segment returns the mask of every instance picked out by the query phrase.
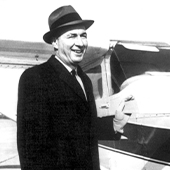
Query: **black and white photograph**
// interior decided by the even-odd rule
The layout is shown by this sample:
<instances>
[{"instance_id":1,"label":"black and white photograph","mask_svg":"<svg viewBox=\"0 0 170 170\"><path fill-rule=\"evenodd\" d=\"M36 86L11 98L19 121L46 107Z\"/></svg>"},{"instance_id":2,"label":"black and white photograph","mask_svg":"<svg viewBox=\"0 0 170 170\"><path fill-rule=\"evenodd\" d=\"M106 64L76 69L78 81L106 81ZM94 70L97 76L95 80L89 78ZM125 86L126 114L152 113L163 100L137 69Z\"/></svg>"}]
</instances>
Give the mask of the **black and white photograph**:
<instances>
[{"instance_id":1,"label":"black and white photograph","mask_svg":"<svg viewBox=\"0 0 170 170\"><path fill-rule=\"evenodd\" d=\"M88 0L84 1L78 0L0 0L0 130L0 170L170 170L170 26L169 22L170 12L168 0Z\"/></svg>"}]
</instances>

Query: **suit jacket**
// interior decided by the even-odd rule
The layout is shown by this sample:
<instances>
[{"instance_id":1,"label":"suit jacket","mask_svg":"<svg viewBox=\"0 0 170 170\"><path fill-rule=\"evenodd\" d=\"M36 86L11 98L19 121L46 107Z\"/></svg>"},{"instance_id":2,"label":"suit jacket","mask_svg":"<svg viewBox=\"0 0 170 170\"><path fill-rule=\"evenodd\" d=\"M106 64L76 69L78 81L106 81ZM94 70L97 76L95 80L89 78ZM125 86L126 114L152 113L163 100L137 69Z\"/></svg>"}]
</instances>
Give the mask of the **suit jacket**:
<instances>
[{"instance_id":1,"label":"suit jacket","mask_svg":"<svg viewBox=\"0 0 170 170\"><path fill-rule=\"evenodd\" d=\"M38 66L27 69L22 75L19 82L18 104L17 111L17 142L20 161L22 170L58 170L66 169L71 170L71 169L84 170L99 170L98 139L100 138L110 136L107 134L111 134L111 138L115 139L116 135L113 129L113 119L104 118L106 119L97 118L97 116L91 81L83 71L78 66L78 73L81 78L84 85L88 101L86 99L80 86L64 66L53 56L48 61Z\"/></svg>"}]
</instances>

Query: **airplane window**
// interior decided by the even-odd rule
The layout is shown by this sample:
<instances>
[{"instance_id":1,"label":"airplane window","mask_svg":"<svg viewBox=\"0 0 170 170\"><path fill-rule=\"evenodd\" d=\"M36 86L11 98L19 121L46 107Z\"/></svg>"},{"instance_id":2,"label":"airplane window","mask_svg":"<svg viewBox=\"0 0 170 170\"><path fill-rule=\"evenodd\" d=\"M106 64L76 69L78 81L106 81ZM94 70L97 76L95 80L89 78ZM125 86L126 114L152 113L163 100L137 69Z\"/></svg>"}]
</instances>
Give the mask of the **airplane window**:
<instances>
[{"instance_id":1,"label":"airplane window","mask_svg":"<svg viewBox=\"0 0 170 170\"><path fill-rule=\"evenodd\" d=\"M101 66L99 65L91 69L86 72L90 79L91 79L93 87L93 91L95 99L100 98L101 98L102 94L102 79L101 70Z\"/></svg>"},{"instance_id":2,"label":"airplane window","mask_svg":"<svg viewBox=\"0 0 170 170\"><path fill-rule=\"evenodd\" d=\"M114 93L118 93L120 91L120 87L122 83L126 80L126 75L125 77L124 71L118 58L116 54L113 51L110 61L111 74L112 84L112 88L114 89Z\"/></svg>"}]
</instances>

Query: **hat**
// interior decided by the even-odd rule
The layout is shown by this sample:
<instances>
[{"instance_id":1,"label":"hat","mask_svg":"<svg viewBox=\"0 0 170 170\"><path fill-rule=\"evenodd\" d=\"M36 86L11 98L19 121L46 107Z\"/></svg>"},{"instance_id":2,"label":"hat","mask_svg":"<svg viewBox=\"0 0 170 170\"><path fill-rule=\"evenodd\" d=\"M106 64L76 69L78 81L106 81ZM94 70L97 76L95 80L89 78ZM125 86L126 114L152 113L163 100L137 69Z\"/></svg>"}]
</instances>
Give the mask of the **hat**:
<instances>
[{"instance_id":1,"label":"hat","mask_svg":"<svg viewBox=\"0 0 170 170\"><path fill-rule=\"evenodd\" d=\"M57 9L50 14L48 21L49 26L50 30L50 31L44 34L43 38L45 42L50 44L53 42L51 42L53 37L58 37L64 33L64 30L68 30L68 27L72 26L76 26L80 25L85 27L85 29L87 29L95 22L92 20L82 20L82 19L73 7L69 5L70 6L63 6Z\"/></svg>"}]
</instances>

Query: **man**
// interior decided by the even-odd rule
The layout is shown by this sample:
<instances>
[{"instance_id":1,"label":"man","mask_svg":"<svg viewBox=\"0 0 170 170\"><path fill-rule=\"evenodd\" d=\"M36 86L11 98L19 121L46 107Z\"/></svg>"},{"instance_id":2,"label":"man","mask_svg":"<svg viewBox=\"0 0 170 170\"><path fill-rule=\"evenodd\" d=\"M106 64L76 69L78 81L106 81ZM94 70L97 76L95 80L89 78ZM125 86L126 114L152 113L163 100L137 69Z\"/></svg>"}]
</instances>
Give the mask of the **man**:
<instances>
[{"instance_id":1,"label":"man","mask_svg":"<svg viewBox=\"0 0 170 170\"><path fill-rule=\"evenodd\" d=\"M103 137L112 136L112 139L116 139L120 137L120 133L123 127L126 123L122 112L124 104L121 104L114 119L115 124L113 126L113 117L97 118L95 103L93 95L91 81L78 65L82 60L88 46L86 29L87 29L95 22L91 20L82 20L79 15L72 6L63 6L54 11L49 17L49 23L50 31L45 34L43 38L46 43L52 44L55 50L55 54L46 62L38 66L36 66L26 70L21 76L19 84L18 104L17 115L17 141L20 161L22 170L76 170L99 170L99 160L97 140Z\"/></svg>"}]
</instances>

